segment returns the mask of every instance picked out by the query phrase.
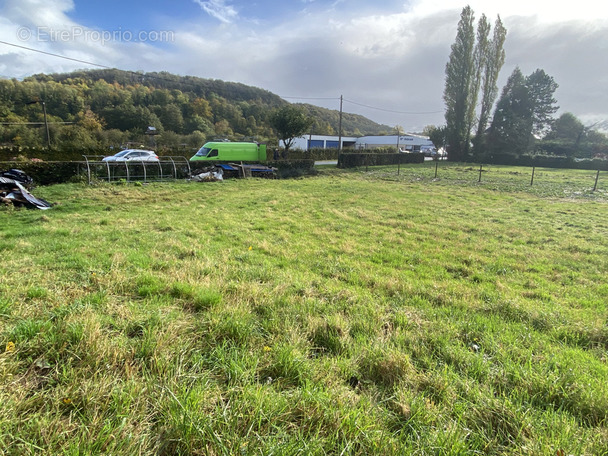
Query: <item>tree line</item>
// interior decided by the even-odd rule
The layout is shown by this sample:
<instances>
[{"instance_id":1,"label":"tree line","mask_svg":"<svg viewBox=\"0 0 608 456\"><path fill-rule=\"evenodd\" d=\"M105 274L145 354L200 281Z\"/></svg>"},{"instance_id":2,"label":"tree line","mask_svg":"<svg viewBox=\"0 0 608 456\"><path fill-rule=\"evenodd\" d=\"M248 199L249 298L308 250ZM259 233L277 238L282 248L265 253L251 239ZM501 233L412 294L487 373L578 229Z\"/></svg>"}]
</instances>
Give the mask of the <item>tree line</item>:
<instances>
[{"instance_id":1,"label":"tree line","mask_svg":"<svg viewBox=\"0 0 608 456\"><path fill-rule=\"evenodd\" d=\"M558 86L555 79L539 68L526 77L518 67L511 74L498 99L493 115L491 111L498 95L498 77L505 60L504 44L508 33L498 15L493 30L485 15L481 16L475 29L474 11L467 5L462 11L456 35L446 67L444 98L446 104L445 125L441 127L429 126L426 131L436 145L444 147L448 150L449 159L454 161L481 160L485 157L501 154L518 155L533 153L585 158L608 154L608 138L601 132L593 130L593 126L585 126L573 113L565 113L556 119L552 116L559 110L554 94Z\"/></svg>"}]
</instances>

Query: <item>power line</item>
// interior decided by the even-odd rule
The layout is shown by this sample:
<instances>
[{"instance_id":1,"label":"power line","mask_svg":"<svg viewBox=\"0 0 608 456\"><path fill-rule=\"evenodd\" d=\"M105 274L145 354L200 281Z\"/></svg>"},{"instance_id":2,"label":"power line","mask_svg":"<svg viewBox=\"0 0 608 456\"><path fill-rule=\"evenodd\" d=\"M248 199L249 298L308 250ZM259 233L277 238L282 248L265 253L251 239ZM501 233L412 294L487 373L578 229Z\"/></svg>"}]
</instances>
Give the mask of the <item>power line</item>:
<instances>
[{"instance_id":1,"label":"power line","mask_svg":"<svg viewBox=\"0 0 608 456\"><path fill-rule=\"evenodd\" d=\"M44 51L0 40L0 44L4 44L10 46L38 53L63 59L107 69L112 69L112 67L83 60L73 58L58 54ZM343 99L343 101L362 107L392 113L408 115L415 115L436 114L444 112L442 111L416 112L411 112L391 110L359 103L348 99ZM127 73L141 77L155 79L173 83L195 86L196 85L185 81L176 81L147 73L143 74L137 72L126 70L120 70ZM311 100L340 100L340 97L305 97L281 96L281 98L286 99Z\"/></svg>"},{"instance_id":2,"label":"power line","mask_svg":"<svg viewBox=\"0 0 608 456\"><path fill-rule=\"evenodd\" d=\"M371 106L352 101L350 100L344 99L344 101L348 102L355 105L367 108L374 109L382 111L391 113L404 114L414 115L431 114L436 114L441 113L444 111L440 111L418 112L408 112L392 110Z\"/></svg>"},{"instance_id":3,"label":"power line","mask_svg":"<svg viewBox=\"0 0 608 456\"><path fill-rule=\"evenodd\" d=\"M343 101L348 102L355 105L367 108L392 113L408 115L414 115L437 114L445 111L438 111L416 112L411 112L392 110L387 109L368 105L360 103L350 100L344 98ZM309 100L340 100L340 97L307 97L285 96L280 97L284 99Z\"/></svg>"},{"instance_id":4,"label":"power line","mask_svg":"<svg viewBox=\"0 0 608 456\"><path fill-rule=\"evenodd\" d=\"M58 54L48 52L16 44L3 41L0 41L0 44L3 44L47 55L63 59L107 69L114 69L113 67L73 58ZM118 70L129 74L144 78L155 79L176 84L189 85L193 87L197 87L196 84L185 81L176 81L156 75L152 75L148 73L143 74L141 73L129 70Z\"/></svg>"},{"instance_id":5,"label":"power line","mask_svg":"<svg viewBox=\"0 0 608 456\"><path fill-rule=\"evenodd\" d=\"M73 58L40 50L16 44L3 41L0 41L0 43L6 45L31 51L51 56L73 61L103 68L107 69L111 69L111 67L82 60Z\"/></svg>"},{"instance_id":6,"label":"power line","mask_svg":"<svg viewBox=\"0 0 608 456\"><path fill-rule=\"evenodd\" d=\"M45 125L45 122L0 122L0 125ZM48 122L48 124L74 124L74 122Z\"/></svg>"},{"instance_id":7,"label":"power line","mask_svg":"<svg viewBox=\"0 0 608 456\"><path fill-rule=\"evenodd\" d=\"M310 100L340 100L340 97L305 97L285 96L281 96L281 98L286 99Z\"/></svg>"}]
</instances>

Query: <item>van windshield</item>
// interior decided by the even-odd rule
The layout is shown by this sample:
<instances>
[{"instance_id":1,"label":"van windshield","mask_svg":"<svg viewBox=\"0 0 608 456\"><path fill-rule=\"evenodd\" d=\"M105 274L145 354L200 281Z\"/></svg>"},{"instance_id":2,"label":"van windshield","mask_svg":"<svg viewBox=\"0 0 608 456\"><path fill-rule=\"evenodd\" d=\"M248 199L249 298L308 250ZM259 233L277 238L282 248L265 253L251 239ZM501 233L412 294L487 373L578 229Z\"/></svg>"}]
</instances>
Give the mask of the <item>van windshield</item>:
<instances>
[{"instance_id":1,"label":"van windshield","mask_svg":"<svg viewBox=\"0 0 608 456\"><path fill-rule=\"evenodd\" d=\"M207 156L209 153L211 149L210 148L202 147L201 148L196 154L196 156Z\"/></svg>"}]
</instances>

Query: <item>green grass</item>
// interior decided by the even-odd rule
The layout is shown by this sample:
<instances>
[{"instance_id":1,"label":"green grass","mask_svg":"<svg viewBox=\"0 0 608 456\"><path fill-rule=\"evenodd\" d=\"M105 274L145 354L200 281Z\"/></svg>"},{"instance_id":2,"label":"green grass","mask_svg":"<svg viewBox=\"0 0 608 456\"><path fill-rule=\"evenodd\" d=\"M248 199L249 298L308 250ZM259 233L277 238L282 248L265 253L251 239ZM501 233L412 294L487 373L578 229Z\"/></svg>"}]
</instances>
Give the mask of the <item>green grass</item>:
<instances>
[{"instance_id":1,"label":"green grass","mask_svg":"<svg viewBox=\"0 0 608 456\"><path fill-rule=\"evenodd\" d=\"M322 170L318 177L295 180L230 180L220 183L170 183L139 186L98 186L62 185L35 189L34 194L59 204L47 212L0 209L0 455L44 454L184 454L372 454L503 455L608 454L608 217L608 196L603 174L594 193L595 172L537 169L533 187L527 168L488 167L478 184L478 166L440 164L436 180L433 162L420 166L373 168L358 171Z\"/></svg>"}]
</instances>

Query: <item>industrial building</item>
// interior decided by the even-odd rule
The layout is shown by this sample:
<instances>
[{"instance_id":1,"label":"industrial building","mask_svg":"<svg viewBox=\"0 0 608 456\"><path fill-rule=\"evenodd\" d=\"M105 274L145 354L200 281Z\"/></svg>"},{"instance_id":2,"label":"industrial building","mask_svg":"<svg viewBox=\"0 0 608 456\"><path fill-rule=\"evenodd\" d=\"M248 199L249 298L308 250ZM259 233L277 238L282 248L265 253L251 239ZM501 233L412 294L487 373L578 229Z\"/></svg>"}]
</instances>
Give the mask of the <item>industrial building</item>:
<instances>
[{"instance_id":1,"label":"industrial building","mask_svg":"<svg viewBox=\"0 0 608 456\"><path fill-rule=\"evenodd\" d=\"M341 139L343 150L349 148L358 150L365 149L372 149L390 147L398 148L401 152L427 152L431 150L437 150L428 137L410 134L402 135L367 136L359 137L342 137L326 135L305 135L295 139L291 147L294 149L307 150L317 148L339 148L340 140Z\"/></svg>"},{"instance_id":2,"label":"industrial building","mask_svg":"<svg viewBox=\"0 0 608 456\"><path fill-rule=\"evenodd\" d=\"M324 135L305 135L294 139L291 148L294 149L307 150L315 148L321 148L326 149L335 148L339 148L340 139L338 136ZM342 148L354 148L357 138L355 137L341 137L342 144ZM284 145L281 141L281 146L284 147Z\"/></svg>"}]
</instances>

